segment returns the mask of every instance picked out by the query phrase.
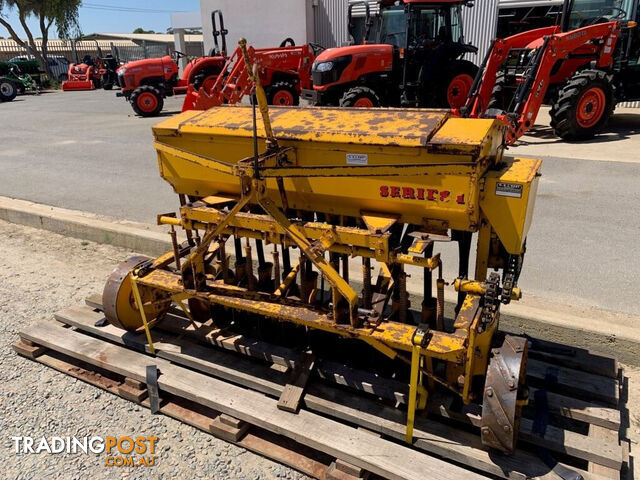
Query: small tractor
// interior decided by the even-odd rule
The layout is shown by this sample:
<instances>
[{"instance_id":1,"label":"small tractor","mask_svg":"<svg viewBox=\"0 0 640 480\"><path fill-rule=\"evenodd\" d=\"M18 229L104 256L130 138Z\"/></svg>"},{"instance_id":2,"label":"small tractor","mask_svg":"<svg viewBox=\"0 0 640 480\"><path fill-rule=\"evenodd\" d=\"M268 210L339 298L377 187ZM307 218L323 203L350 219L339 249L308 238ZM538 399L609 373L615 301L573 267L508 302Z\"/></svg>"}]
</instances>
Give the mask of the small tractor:
<instances>
[{"instance_id":1,"label":"small tractor","mask_svg":"<svg viewBox=\"0 0 640 480\"><path fill-rule=\"evenodd\" d=\"M567 140L579 140L591 138L603 128L618 102L640 100L640 32L637 26L640 15L638 0L565 0L561 25L528 31L503 39L496 39L484 60L465 104L457 113L466 117L498 118L507 125L507 142L512 144L533 127L542 103L550 104L551 126L557 136Z\"/></svg>"},{"instance_id":2,"label":"small tractor","mask_svg":"<svg viewBox=\"0 0 640 480\"><path fill-rule=\"evenodd\" d=\"M0 76L9 80L14 84L17 94L23 94L26 92L33 92L40 94L41 82L48 81L48 76L45 74L36 73L38 80L37 82L33 76L23 71L23 67L33 72L35 63L35 72L39 72L38 64L34 61L30 61L26 62L0 62Z\"/></svg>"},{"instance_id":3,"label":"small tractor","mask_svg":"<svg viewBox=\"0 0 640 480\"><path fill-rule=\"evenodd\" d=\"M396 404L406 412L406 441L412 443L416 409L422 411L436 394L450 394L459 404L483 406L476 416L483 445L512 453L518 437L521 412L527 401L526 371L528 340L499 332L500 306L521 298L518 282L542 164L541 160L504 156L504 125L496 119L455 118L445 109L357 109L275 106L270 117L266 95L253 68L246 68L256 89L253 105L220 105L204 111L186 111L153 127L159 172L178 196L181 211L158 215L158 223L169 227L173 248L157 258L135 256L117 266L106 282L102 297L106 320L115 327L145 335L150 353L155 353L151 328L162 321L173 322L169 309L181 308L189 319L188 327L230 337L249 332L261 341L310 353L322 361L337 361L408 385L406 402ZM460 295L455 318L445 318L443 256L437 251L439 242L458 241L459 278L451 282ZM424 274L422 305L409 299L407 279L411 272ZM472 234L477 232L477 252L474 273L468 278ZM176 226L185 230L185 242L178 242ZM249 62L248 50L244 48L244 61Z\"/></svg>"},{"instance_id":4,"label":"small tractor","mask_svg":"<svg viewBox=\"0 0 640 480\"><path fill-rule=\"evenodd\" d=\"M14 57L7 62L9 67L14 65L18 68L13 73L21 78L16 78L19 88L19 94L23 94L26 90L35 91L40 90L49 86L50 82L49 75L42 70L38 61L27 57ZM5 69L7 66L5 62L0 62L0 74L8 72Z\"/></svg>"},{"instance_id":5,"label":"small tractor","mask_svg":"<svg viewBox=\"0 0 640 480\"><path fill-rule=\"evenodd\" d=\"M117 96L125 97L131 104L134 111L139 115L145 117L157 116L164 106L164 98L179 94L185 94L190 84L197 90L203 86L207 87L213 84L222 70L227 60L226 47L226 36L228 32L225 28L221 10L214 10L211 16L215 46L208 56L197 58L189 62L179 78L178 60L187 55L178 51L160 58L153 58L129 62L117 70L118 83L121 89ZM218 19L220 27L218 30L216 19ZM221 36L221 43L217 40Z\"/></svg>"},{"instance_id":6,"label":"small tractor","mask_svg":"<svg viewBox=\"0 0 640 480\"><path fill-rule=\"evenodd\" d=\"M117 81L116 72L119 65L119 60L111 54L104 55L97 41L95 41L97 54L94 58L89 55L85 55L81 63L76 57L76 62L69 65L68 74L68 79L62 83L62 87L63 91L92 90L102 87L106 90L111 90Z\"/></svg>"},{"instance_id":7,"label":"small tractor","mask_svg":"<svg viewBox=\"0 0 640 480\"><path fill-rule=\"evenodd\" d=\"M463 41L461 7L472 3L467 0L379 0L380 11L375 42L371 43L365 38L364 44L328 49L318 56L312 67L313 90L305 90L302 96L315 105L337 105L345 107L367 107L390 106L415 107L457 107L462 105L466 99L478 69L472 62L462 59L465 54L477 52L477 48ZM372 22L367 14L366 25L369 33ZM353 23L351 19L352 4L349 9L349 26Z\"/></svg>"},{"instance_id":8,"label":"small tractor","mask_svg":"<svg viewBox=\"0 0 640 480\"><path fill-rule=\"evenodd\" d=\"M261 85L264 85L268 104L275 105L298 105L301 90L311 88L311 66L317 54L323 50L322 46L313 43L297 46L291 38L287 38L276 48L246 48L246 40L242 39L240 44L226 62L221 74L196 90L196 85L190 85L184 102L182 111L194 109L203 110L224 104L234 104L240 102L244 96L249 95L254 85L250 74L250 64L256 66ZM247 54L250 63L244 62L243 49L247 49Z\"/></svg>"}]
</instances>

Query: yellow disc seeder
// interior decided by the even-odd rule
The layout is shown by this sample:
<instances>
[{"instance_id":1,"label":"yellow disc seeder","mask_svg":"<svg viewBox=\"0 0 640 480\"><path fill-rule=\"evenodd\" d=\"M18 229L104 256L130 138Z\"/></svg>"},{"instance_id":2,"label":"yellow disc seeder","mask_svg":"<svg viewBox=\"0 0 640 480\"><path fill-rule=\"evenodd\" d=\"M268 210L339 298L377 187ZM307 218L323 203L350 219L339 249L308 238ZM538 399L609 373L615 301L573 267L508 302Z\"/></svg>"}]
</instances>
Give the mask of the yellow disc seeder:
<instances>
[{"instance_id":1,"label":"yellow disc seeder","mask_svg":"<svg viewBox=\"0 0 640 480\"><path fill-rule=\"evenodd\" d=\"M361 368L408 383L407 440L411 441L415 411L425 408L429 392L444 388L465 402L482 405L481 436L484 444L509 453L515 448L521 407L528 401L524 375L528 348L525 338L498 334L499 306L520 298L519 279L542 161L504 156L505 126L493 119L454 118L446 110L426 110L274 107L269 113L262 88L255 86L258 106L222 106L203 111L189 111L163 121L153 128L160 174L180 197L180 215L159 215L158 222L169 226L174 249L155 259L135 257L121 264L108 279L103 296L106 318L122 329L145 331L153 352L149 330L175 303L193 323L208 322L231 331L249 332L274 342L311 350L315 355L354 362ZM441 256L435 242L454 240L458 243L460 276L452 282L459 295L455 318L446 320ZM406 279L420 268L424 273L422 309L411 309ZM473 233L477 237L475 270L467 272ZM185 229L186 241L178 243L175 227ZM352 268L359 257L362 267Z\"/></svg>"}]
</instances>

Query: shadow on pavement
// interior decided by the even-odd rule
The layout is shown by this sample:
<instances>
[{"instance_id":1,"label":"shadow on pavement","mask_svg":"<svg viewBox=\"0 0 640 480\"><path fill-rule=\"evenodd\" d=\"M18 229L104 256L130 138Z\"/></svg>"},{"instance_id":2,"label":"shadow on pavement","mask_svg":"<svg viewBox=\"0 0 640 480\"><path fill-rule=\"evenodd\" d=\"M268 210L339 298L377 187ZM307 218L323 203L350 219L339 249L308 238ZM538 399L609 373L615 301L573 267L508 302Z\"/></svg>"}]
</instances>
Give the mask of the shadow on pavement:
<instances>
[{"instance_id":1,"label":"shadow on pavement","mask_svg":"<svg viewBox=\"0 0 640 480\"><path fill-rule=\"evenodd\" d=\"M575 141L568 141L558 138L551 127L547 125L535 125L526 135L537 140L531 141L521 138L517 143L523 145L537 145L563 143L588 144L595 144L611 142L629 138L631 135L640 134L640 113L620 113L612 116L602 132L592 139ZM549 141L536 141L539 139Z\"/></svg>"}]
</instances>

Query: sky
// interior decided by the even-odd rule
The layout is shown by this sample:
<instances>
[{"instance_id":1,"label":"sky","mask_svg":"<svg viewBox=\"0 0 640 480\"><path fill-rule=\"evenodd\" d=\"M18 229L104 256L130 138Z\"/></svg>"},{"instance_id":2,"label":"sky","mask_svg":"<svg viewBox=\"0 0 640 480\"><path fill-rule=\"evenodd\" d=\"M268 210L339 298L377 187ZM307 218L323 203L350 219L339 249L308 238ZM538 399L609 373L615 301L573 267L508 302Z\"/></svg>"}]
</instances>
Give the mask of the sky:
<instances>
[{"instance_id":1,"label":"sky","mask_svg":"<svg viewBox=\"0 0 640 480\"><path fill-rule=\"evenodd\" d=\"M83 34L98 33L131 33L134 29L141 27L146 30L153 30L164 34L170 26L170 13L178 11L200 11L200 0L86 0L79 11L79 19ZM15 11L8 11L4 9L2 14L9 22L21 37L24 37L24 32L20 25ZM27 22L34 36L39 36L38 22L33 18ZM9 34L4 27L0 24L0 37L8 38ZM57 38L56 32L52 32L51 38Z\"/></svg>"}]
</instances>

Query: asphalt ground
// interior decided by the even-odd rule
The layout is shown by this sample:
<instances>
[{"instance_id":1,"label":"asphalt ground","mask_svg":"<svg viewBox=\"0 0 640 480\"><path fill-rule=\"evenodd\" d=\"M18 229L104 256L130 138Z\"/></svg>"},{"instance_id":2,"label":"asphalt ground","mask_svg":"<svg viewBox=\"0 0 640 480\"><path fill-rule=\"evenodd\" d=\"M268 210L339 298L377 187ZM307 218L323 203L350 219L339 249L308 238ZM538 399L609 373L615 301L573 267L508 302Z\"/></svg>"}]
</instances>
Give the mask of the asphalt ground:
<instances>
[{"instance_id":1,"label":"asphalt ground","mask_svg":"<svg viewBox=\"0 0 640 480\"><path fill-rule=\"evenodd\" d=\"M589 142L567 143L553 137L549 128L547 111L542 111L532 135L524 138L509 154L545 158L533 223L528 240L528 249L520 284L525 294L580 308L596 308L636 315L640 313L640 297L634 287L640 277L640 249L637 238L640 227L640 195L638 187L640 176L640 110L618 109L605 134ZM124 99L114 97L116 92L91 91L56 93L19 97L11 103L0 103L0 195L153 224L157 213L177 210L177 196L158 175L156 157L152 144L151 126L159 120L137 117ZM182 97L167 98L163 115L172 115L180 110ZM449 281L455 276L454 262L450 261L445 272ZM455 245L439 245L444 254L455 253Z\"/></svg>"}]
</instances>

